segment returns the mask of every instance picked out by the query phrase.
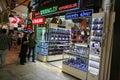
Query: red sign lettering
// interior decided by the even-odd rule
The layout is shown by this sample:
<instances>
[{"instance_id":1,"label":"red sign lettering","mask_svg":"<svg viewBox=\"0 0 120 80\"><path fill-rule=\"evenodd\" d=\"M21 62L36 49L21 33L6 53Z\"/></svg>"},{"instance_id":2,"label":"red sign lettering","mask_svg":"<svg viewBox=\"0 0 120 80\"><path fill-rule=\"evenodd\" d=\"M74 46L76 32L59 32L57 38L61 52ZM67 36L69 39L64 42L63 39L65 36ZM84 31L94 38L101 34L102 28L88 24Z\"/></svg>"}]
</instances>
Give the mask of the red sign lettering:
<instances>
[{"instance_id":1,"label":"red sign lettering","mask_svg":"<svg viewBox=\"0 0 120 80\"><path fill-rule=\"evenodd\" d=\"M73 3L75 4L64 5L66 6L59 7L59 11L68 9L77 7L78 3Z\"/></svg>"},{"instance_id":2,"label":"red sign lettering","mask_svg":"<svg viewBox=\"0 0 120 80\"><path fill-rule=\"evenodd\" d=\"M40 12L36 12L35 15L36 16L40 16Z\"/></svg>"}]
</instances>

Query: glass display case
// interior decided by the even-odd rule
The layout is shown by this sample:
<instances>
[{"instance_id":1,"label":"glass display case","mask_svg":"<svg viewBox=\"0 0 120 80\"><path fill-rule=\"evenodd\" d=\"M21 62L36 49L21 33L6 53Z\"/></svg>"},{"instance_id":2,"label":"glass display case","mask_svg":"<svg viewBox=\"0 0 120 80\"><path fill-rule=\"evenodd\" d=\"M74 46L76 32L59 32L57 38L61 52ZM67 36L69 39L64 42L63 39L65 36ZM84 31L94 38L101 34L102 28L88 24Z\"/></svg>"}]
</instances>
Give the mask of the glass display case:
<instances>
[{"instance_id":1,"label":"glass display case","mask_svg":"<svg viewBox=\"0 0 120 80\"><path fill-rule=\"evenodd\" d=\"M91 28L91 21L92 23L91 19L92 21L91 16L90 18L86 18L80 19L82 20L76 23L74 23L74 25L71 30L71 40L72 44L71 44L69 49L68 50L64 50L64 55L69 55L69 58L64 61L63 62L62 67L62 71L74 76L80 79L85 80L87 79L88 65L89 65L88 61L89 63L89 47Z\"/></svg>"},{"instance_id":2,"label":"glass display case","mask_svg":"<svg viewBox=\"0 0 120 80\"><path fill-rule=\"evenodd\" d=\"M39 53L38 51L39 54L39 57L38 58L43 61L52 61L56 60L63 59L62 57L63 51L69 48L70 36L70 30L65 28L60 28L57 26L52 25L52 27L50 27L47 29L43 31L42 29L41 33L40 30L39 31L40 33L39 33L38 33L41 38L38 45L39 49Z\"/></svg>"},{"instance_id":3,"label":"glass display case","mask_svg":"<svg viewBox=\"0 0 120 80\"><path fill-rule=\"evenodd\" d=\"M91 30L90 43L90 49L89 58L88 73L88 80L94 80L92 79L97 80L99 80L99 75L101 74L100 71L101 71L103 67L102 68L103 62L101 61L104 61L103 54L103 48L102 43L104 39L103 40L104 28L104 13L98 13L100 14L93 15L92 24Z\"/></svg>"}]
</instances>

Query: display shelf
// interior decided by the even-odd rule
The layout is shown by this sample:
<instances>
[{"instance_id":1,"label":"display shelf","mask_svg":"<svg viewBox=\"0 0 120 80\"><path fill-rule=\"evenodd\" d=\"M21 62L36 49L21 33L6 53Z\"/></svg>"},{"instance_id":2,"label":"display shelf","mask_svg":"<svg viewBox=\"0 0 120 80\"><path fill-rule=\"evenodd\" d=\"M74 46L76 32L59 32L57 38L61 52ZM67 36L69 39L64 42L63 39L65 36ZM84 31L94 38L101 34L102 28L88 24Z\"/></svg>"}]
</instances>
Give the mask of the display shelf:
<instances>
[{"instance_id":1,"label":"display shelf","mask_svg":"<svg viewBox=\"0 0 120 80\"><path fill-rule=\"evenodd\" d=\"M91 27L91 18L84 18L83 21L76 23L78 22L74 23L74 27L72 27L71 32L71 44L69 49L68 50L64 50L64 54L66 54L71 56L73 57L70 57L66 60L63 62L63 72L65 72L78 78L82 80L87 80L88 65L90 64L88 64L89 60L89 43L90 39Z\"/></svg>"},{"instance_id":2,"label":"display shelf","mask_svg":"<svg viewBox=\"0 0 120 80\"><path fill-rule=\"evenodd\" d=\"M45 62L47 61L47 57L43 55L38 54L37 57L38 60Z\"/></svg>"},{"instance_id":3,"label":"display shelf","mask_svg":"<svg viewBox=\"0 0 120 80\"><path fill-rule=\"evenodd\" d=\"M89 60L89 67L93 67L94 68L99 69L100 66L98 65L101 63L91 60Z\"/></svg>"},{"instance_id":4,"label":"display shelf","mask_svg":"<svg viewBox=\"0 0 120 80\"><path fill-rule=\"evenodd\" d=\"M88 45L86 44L75 44L73 45L72 43L71 47L73 47L68 50L64 50L64 53L71 55L77 56L80 57L88 58Z\"/></svg>"},{"instance_id":5,"label":"display shelf","mask_svg":"<svg viewBox=\"0 0 120 80\"><path fill-rule=\"evenodd\" d=\"M99 79L98 75L95 75L88 72L87 79L88 80L99 80Z\"/></svg>"},{"instance_id":6,"label":"display shelf","mask_svg":"<svg viewBox=\"0 0 120 80\"><path fill-rule=\"evenodd\" d=\"M89 57L89 59L96 62L100 62L100 57L95 55L92 55L92 53Z\"/></svg>"},{"instance_id":7,"label":"display shelf","mask_svg":"<svg viewBox=\"0 0 120 80\"><path fill-rule=\"evenodd\" d=\"M83 80L86 80L87 72L85 72L81 70L79 70L73 67L69 66L65 64L63 64L62 67L62 71L66 73L76 77Z\"/></svg>"},{"instance_id":8,"label":"display shelf","mask_svg":"<svg viewBox=\"0 0 120 80\"><path fill-rule=\"evenodd\" d=\"M68 29L63 28L53 27L51 26L50 28L45 31L41 31L41 32L45 32L45 34L47 34L47 35L47 38L43 37L45 38L45 40L41 40L41 42L39 39L39 43L41 43L36 46L38 46L37 49L39 46L40 52L39 50L39 55L44 57L45 55L46 57L46 61L59 60L63 59L61 55L62 55L63 51L63 50L68 49L70 45L69 46L70 30ZM44 36L46 36L46 35L41 35Z\"/></svg>"},{"instance_id":9,"label":"display shelf","mask_svg":"<svg viewBox=\"0 0 120 80\"><path fill-rule=\"evenodd\" d=\"M88 44L84 44L80 43L78 44L74 44L77 46L84 47L88 47Z\"/></svg>"},{"instance_id":10,"label":"display shelf","mask_svg":"<svg viewBox=\"0 0 120 80\"><path fill-rule=\"evenodd\" d=\"M47 57L47 61L52 61L64 59L62 57L62 53L61 55L48 55Z\"/></svg>"},{"instance_id":11,"label":"display shelf","mask_svg":"<svg viewBox=\"0 0 120 80\"><path fill-rule=\"evenodd\" d=\"M70 42L68 41L46 41L49 42Z\"/></svg>"},{"instance_id":12,"label":"display shelf","mask_svg":"<svg viewBox=\"0 0 120 80\"><path fill-rule=\"evenodd\" d=\"M62 45L59 44L55 45L48 45L51 46L71 46L69 45Z\"/></svg>"},{"instance_id":13,"label":"display shelf","mask_svg":"<svg viewBox=\"0 0 120 80\"><path fill-rule=\"evenodd\" d=\"M65 54L71 55L79 57L82 57L88 59L88 56L83 56L79 54L74 53L70 51L64 51Z\"/></svg>"},{"instance_id":14,"label":"display shelf","mask_svg":"<svg viewBox=\"0 0 120 80\"><path fill-rule=\"evenodd\" d=\"M63 61L63 64L65 64L75 68L79 70L81 70L87 72L88 68L87 65L88 67L88 60L87 60L84 58L72 57L74 58L69 59L65 61Z\"/></svg>"},{"instance_id":15,"label":"display shelf","mask_svg":"<svg viewBox=\"0 0 120 80\"><path fill-rule=\"evenodd\" d=\"M89 59L88 72L89 70L88 75L88 80L99 80L99 77L101 73L100 72L102 71L102 67L101 67L103 62L101 62L102 58L102 51L103 47L102 49L103 36L104 32L103 34L104 30L104 13L99 13L101 14L94 14L92 21L91 33L90 40L90 50Z\"/></svg>"},{"instance_id":16,"label":"display shelf","mask_svg":"<svg viewBox=\"0 0 120 80\"><path fill-rule=\"evenodd\" d=\"M59 60L68 59L70 57L67 55L65 55L63 59L63 54L57 55L49 55L45 56L45 55L38 54L37 57L38 60L45 62L50 61L54 61Z\"/></svg>"}]
</instances>

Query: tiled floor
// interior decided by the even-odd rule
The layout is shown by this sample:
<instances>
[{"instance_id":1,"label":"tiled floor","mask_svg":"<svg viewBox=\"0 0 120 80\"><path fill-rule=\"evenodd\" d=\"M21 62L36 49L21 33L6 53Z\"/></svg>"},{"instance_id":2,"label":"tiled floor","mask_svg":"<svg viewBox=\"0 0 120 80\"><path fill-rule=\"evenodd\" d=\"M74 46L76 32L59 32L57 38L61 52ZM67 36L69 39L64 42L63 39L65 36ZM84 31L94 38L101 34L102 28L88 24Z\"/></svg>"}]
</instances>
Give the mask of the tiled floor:
<instances>
[{"instance_id":1,"label":"tiled floor","mask_svg":"<svg viewBox=\"0 0 120 80\"><path fill-rule=\"evenodd\" d=\"M0 80L79 80L67 74L63 73L62 72L60 68L53 66L49 64L40 62L41 61L36 61L36 63L30 62L28 62L24 65L19 65L18 55L19 51L20 50L15 49L11 49L13 50L10 50L7 56L6 66L4 68L0 69Z\"/></svg>"}]
</instances>

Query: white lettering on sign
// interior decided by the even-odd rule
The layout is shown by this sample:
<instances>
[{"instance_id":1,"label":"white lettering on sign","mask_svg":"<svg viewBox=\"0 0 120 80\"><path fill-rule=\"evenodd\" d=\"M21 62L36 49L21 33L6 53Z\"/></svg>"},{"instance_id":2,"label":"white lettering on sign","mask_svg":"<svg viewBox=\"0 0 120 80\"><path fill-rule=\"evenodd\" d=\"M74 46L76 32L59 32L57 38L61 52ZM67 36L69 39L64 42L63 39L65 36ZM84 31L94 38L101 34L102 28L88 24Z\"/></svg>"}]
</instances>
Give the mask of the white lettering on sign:
<instances>
[{"instance_id":1,"label":"white lettering on sign","mask_svg":"<svg viewBox=\"0 0 120 80\"><path fill-rule=\"evenodd\" d=\"M35 18L32 20L32 24L44 24L45 23L45 19L43 18Z\"/></svg>"}]
</instances>

